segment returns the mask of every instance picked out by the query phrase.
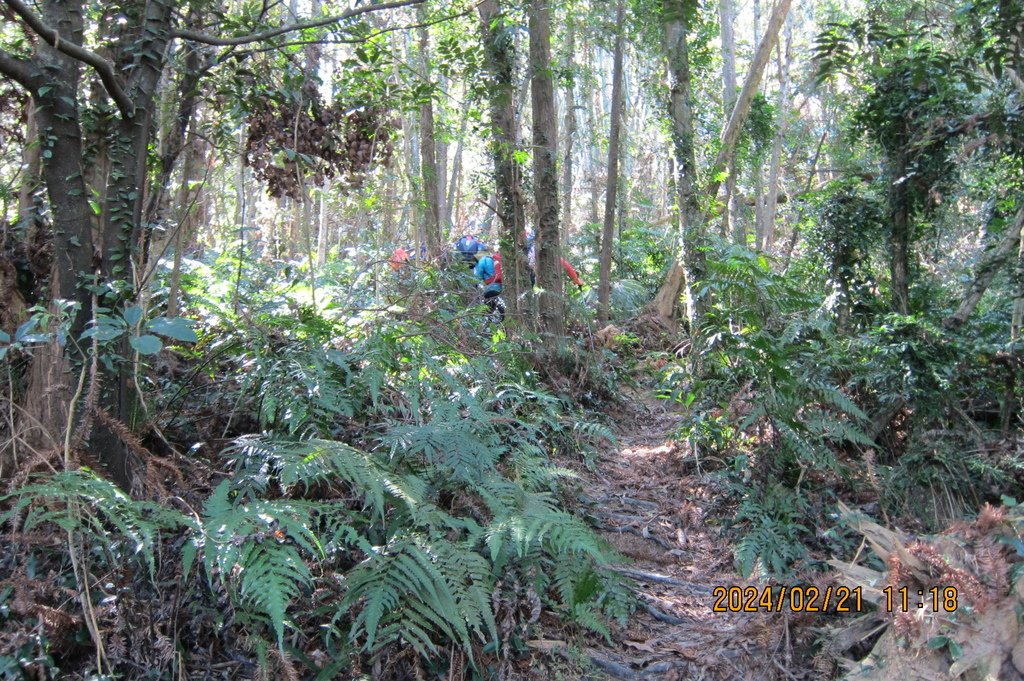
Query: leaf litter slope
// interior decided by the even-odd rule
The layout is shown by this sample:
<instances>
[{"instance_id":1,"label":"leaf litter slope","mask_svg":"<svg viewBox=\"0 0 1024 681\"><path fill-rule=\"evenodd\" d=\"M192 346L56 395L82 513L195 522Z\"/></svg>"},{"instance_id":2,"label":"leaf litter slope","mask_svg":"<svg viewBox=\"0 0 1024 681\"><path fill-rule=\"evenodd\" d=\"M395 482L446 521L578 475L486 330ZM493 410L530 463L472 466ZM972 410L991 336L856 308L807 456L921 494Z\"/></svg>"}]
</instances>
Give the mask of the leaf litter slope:
<instances>
[{"instance_id":1,"label":"leaf litter slope","mask_svg":"<svg viewBox=\"0 0 1024 681\"><path fill-rule=\"evenodd\" d=\"M663 402L637 395L628 411L616 415L620 443L602 452L594 471L583 471L584 513L606 539L631 561L618 569L629 578L641 605L625 627L617 630L612 644L599 643L586 649L592 667L611 678L646 679L791 679L792 652L783 616L758 613L713 613L714 586L744 585L734 572L731 545L705 523L719 493L714 481L699 471L684 442L673 439L683 415L669 410ZM534 648L556 649L558 641L534 641Z\"/></svg>"}]
</instances>

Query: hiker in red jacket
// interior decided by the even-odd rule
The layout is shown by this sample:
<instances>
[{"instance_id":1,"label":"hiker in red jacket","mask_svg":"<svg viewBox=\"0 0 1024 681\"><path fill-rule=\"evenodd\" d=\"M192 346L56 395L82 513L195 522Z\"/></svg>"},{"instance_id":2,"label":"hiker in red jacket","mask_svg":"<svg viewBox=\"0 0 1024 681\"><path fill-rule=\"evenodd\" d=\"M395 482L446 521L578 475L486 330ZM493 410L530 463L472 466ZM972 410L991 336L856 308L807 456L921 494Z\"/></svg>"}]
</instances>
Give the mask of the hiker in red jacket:
<instances>
[{"instance_id":1,"label":"hiker in red jacket","mask_svg":"<svg viewBox=\"0 0 1024 681\"><path fill-rule=\"evenodd\" d=\"M526 238L527 258L530 271L531 285L536 284L536 261L537 257L535 239L535 235L532 229L527 229L526 234ZM569 262L564 257L560 257L560 262L562 267L573 284L575 284L581 291L584 285L577 272Z\"/></svg>"}]
</instances>

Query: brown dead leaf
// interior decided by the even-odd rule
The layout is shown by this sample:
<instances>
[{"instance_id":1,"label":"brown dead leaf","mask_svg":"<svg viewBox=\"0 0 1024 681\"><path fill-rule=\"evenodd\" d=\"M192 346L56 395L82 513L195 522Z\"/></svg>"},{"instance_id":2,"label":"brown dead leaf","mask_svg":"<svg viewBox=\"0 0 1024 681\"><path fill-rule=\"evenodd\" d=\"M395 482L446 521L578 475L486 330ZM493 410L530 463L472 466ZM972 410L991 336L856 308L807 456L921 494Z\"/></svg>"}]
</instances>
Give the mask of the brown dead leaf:
<instances>
[{"instance_id":1,"label":"brown dead leaf","mask_svg":"<svg viewBox=\"0 0 1024 681\"><path fill-rule=\"evenodd\" d=\"M648 641L643 642L639 641L624 640L623 643L632 648L645 652L653 653L658 652Z\"/></svg>"}]
</instances>

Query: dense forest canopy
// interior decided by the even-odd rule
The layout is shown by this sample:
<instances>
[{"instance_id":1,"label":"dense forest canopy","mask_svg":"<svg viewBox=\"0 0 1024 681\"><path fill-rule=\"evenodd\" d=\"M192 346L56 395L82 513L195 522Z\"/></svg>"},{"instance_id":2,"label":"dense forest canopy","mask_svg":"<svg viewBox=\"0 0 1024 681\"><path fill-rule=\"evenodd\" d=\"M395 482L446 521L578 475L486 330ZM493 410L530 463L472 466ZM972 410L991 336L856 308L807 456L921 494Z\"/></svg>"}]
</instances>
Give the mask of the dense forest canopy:
<instances>
[{"instance_id":1,"label":"dense forest canopy","mask_svg":"<svg viewBox=\"0 0 1024 681\"><path fill-rule=\"evenodd\" d=\"M1024 3L1020 0L563 0L396 0L370 3L333 0L0 0L0 591L0 677L13 679L346 678L659 678L1024 678L1024 639L1015 613L1024 608L1024 384Z\"/></svg>"}]
</instances>

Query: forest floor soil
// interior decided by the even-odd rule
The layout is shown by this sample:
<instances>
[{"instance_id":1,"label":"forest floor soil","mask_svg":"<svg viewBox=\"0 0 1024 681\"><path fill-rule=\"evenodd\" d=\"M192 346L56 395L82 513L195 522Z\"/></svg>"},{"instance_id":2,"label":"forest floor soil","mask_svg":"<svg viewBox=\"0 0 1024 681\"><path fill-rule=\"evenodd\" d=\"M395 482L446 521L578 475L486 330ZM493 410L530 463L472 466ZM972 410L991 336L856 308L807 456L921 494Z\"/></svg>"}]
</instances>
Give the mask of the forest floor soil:
<instances>
[{"instance_id":1,"label":"forest floor soil","mask_svg":"<svg viewBox=\"0 0 1024 681\"><path fill-rule=\"evenodd\" d=\"M627 580L640 604L625 626L613 629L611 643L594 636L586 643L544 639L528 642L537 652L560 653L565 659L577 661L578 678L751 680L811 678L794 666L794 651L785 614L713 612L715 586L746 586L734 569L732 545L710 523L725 492L688 451L685 442L674 439L683 418L681 406L640 393L627 396L612 415L619 441L603 449L592 468L581 470L583 515L627 559L615 567Z\"/></svg>"}]
</instances>

